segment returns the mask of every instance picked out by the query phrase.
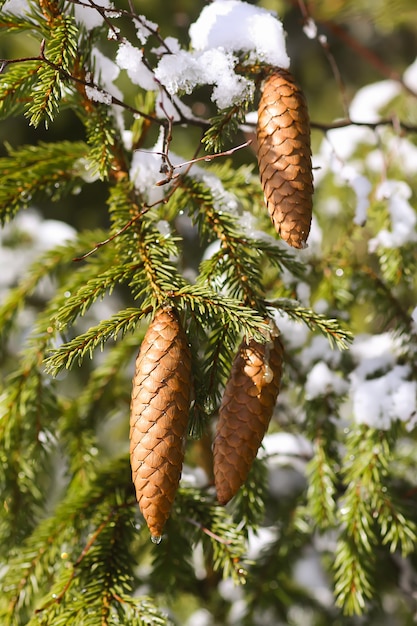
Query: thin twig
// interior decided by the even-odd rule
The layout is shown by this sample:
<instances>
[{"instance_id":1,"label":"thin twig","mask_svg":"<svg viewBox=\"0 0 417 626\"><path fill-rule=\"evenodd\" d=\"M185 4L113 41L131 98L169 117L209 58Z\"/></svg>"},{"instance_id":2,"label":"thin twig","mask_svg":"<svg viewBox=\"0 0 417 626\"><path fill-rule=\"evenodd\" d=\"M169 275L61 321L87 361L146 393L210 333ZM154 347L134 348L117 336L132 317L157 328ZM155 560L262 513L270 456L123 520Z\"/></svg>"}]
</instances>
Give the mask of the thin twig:
<instances>
[{"instance_id":1,"label":"thin twig","mask_svg":"<svg viewBox=\"0 0 417 626\"><path fill-rule=\"evenodd\" d=\"M327 58L336 82L338 86L344 112L346 116L348 116L349 106L345 85L341 73L326 36L324 35L316 35L316 39L322 48ZM315 21L308 8L303 0L298 0L298 4L305 23L309 20Z\"/></svg>"},{"instance_id":2,"label":"thin twig","mask_svg":"<svg viewBox=\"0 0 417 626\"><path fill-rule=\"evenodd\" d=\"M224 539L206 527L204 526L199 522L191 518L185 518L185 521L197 527L198 528L203 532L212 538L216 541L222 544L227 546L231 545L232 541Z\"/></svg>"},{"instance_id":3,"label":"thin twig","mask_svg":"<svg viewBox=\"0 0 417 626\"><path fill-rule=\"evenodd\" d=\"M181 175L179 173L175 175L173 173L175 169L179 169L202 161L206 162L210 162L215 159L220 157L229 156L239 150L249 146L252 142L252 140L249 140L244 143L222 152L203 156L202 157L194 158L188 161L175 165L171 165L170 169L166 178L162 180L155 183L158 187L166 184ZM164 157L168 156L164 153L155 153L160 154Z\"/></svg>"},{"instance_id":4,"label":"thin twig","mask_svg":"<svg viewBox=\"0 0 417 626\"><path fill-rule=\"evenodd\" d=\"M84 547L81 553L73 565L73 569L69 578L61 590L59 594L54 594L50 600L41 607L35 610L35 615L43 611L54 603L59 604L61 603L66 593L70 587L76 575L76 569L84 559L100 534L105 528L114 515L115 512L112 509L104 521L100 524Z\"/></svg>"}]
</instances>

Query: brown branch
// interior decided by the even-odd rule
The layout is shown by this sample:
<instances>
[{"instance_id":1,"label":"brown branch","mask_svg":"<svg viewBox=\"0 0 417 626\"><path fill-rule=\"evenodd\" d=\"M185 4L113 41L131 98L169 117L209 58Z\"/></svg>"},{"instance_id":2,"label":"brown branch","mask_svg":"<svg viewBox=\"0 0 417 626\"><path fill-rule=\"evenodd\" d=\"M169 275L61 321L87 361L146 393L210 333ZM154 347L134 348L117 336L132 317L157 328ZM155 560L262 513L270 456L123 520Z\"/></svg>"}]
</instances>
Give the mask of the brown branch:
<instances>
[{"instance_id":1,"label":"brown branch","mask_svg":"<svg viewBox=\"0 0 417 626\"><path fill-rule=\"evenodd\" d=\"M352 35L344 28L340 25L332 21L327 20L321 21L314 18L303 0L287 0L288 3L299 9L304 23L311 19L327 28L332 34L344 43L359 56L372 66L383 76L397 82L412 96L417 97L417 92L408 86L404 81L401 75L395 70L384 62L381 58Z\"/></svg>"},{"instance_id":2,"label":"brown branch","mask_svg":"<svg viewBox=\"0 0 417 626\"><path fill-rule=\"evenodd\" d=\"M187 166L189 172L189 169L192 164L204 161L205 162L210 162L215 159L220 157L229 156L241 149L249 146L252 142L252 140L249 140L244 143L222 152L203 156L202 157L194 158L188 161L175 165L170 164L170 168L168 174L166 178L156 183L157 186L161 186L167 184L173 179L178 178L180 174L173 175L174 170ZM167 159L167 154L163 153L155 153L160 155Z\"/></svg>"},{"instance_id":3,"label":"brown branch","mask_svg":"<svg viewBox=\"0 0 417 626\"><path fill-rule=\"evenodd\" d=\"M383 118L375 122L368 122L354 121L349 118L339 120L329 123L321 123L313 121L310 123L311 127L326 132L330 130L347 127L350 126L367 127L374 130L382 126L389 126L398 132L400 130L411 133L417 133L417 126L405 123L394 116L390 118Z\"/></svg>"},{"instance_id":4,"label":"brown branch","mask_svg":"<svg viewBox=\"0 0 417 626\"><path fill-rule=\"evenodd\" d=\"M226 546L227 546L231 545L232 541L224 539L206 527L204 526L199 522L191 518L185 518L185 522L186 521L191 524L198 528L203 532L216 541Z\"/></svg>"},{"instance_id":5,"label":"brown branch","mask_svg":"<svg viewBox=\"0 0 417 626\"><path fill-rule=\"evenodd\" d=\"M417 92L410 88L404 81L401 75L395 70L390 67L372 51L364 45L338 24L326 21L322 23L337 37L343 41L354 51L376 69L381 74L387 78L400 83L403 88L410 94L415 97L417 97Z\"/></svg>"},{"instance_id":6,"label":"brown branch","mask_svg":"<svg viewBox=\"0 0 417 626\"><path fill-rule=\"evenodd\" d=\"M331 68L333 75L338 86L344 112L347 117L349 109L349 104L346 92L346 90L342 75L327 39L326 35L316 35L316 39L322 48ZM315 21L309 10L309 9L304 0L296 0L303 18L304 25L311 21L315 23Z\"/></svg>"},{"instance_id":7,"label":"brown branch","mask_svg":"<svg viewBox=\"0 0 417 626\"><path fill-rule=\"evenodd\" d=\"M75 562L72 569L71 574L67 581L61 590L59 594L53 594L52 599L47 602L41 607L35 610L35 615L43 611L54 603L59 604L61 603L66 593L70 587L75 577L77 567L82 562L97 539L98 537L108 524L116 512L113 509L107 516L105 520L101 523L92 535Z\"/></svg>"}]
</instances>

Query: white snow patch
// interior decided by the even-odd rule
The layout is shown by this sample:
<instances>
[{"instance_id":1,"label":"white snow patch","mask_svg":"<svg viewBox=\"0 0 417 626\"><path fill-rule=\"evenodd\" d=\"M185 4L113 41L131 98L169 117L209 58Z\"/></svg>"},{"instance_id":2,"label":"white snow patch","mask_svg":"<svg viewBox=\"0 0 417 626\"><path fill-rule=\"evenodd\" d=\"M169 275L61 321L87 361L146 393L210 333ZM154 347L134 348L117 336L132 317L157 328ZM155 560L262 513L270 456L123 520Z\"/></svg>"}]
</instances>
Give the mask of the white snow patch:
<instances>
[{"instance_id":1,"label":"white snow patch","mask_svg":"<svg viewBox=\"0 0 417 626\"><path fill-rule=\"evenodd\" d=\"M354 223L361 226L366 223L367 213L369 206L369 196L372 190L372 186L368 178L361 174L352 166L345 166L342 170L341 175L350 185L353 189L355 193L357 201L354 219Z\"/></svg>"},{"instance_id":2,"label":"white snow patch","mask_svg":"<svg viewBox=\"0 0 417 626\"><path fill-rule=\"evenodd\" d=\"M113 83L118 77L121 69L111 60L102 53L99 49L95 47L92 52L92 56L94 63L95 70L98 75L100 84L109 94L121 100L123 97L122 93Z\"/></svg>"},{"instance_id":3,"label":"white snow patch","mask_svg":"<svg viewBox=\"0 0 417 626\"><path fill-rule=\"evenodd\" d=\"M112 104L112 96L108 92L101 89L95 86L91 86L85 85L85 92L88 99L92 101L102 103L108 105Z\"/></svg>"},{"instance_id":4,"label":"white snow patch","mask_svg":"<svg viewBox=\"0 0 417 626\"><path fill-rule=\"evenodd\" d=\"M389 157L393 156L397 160L400 165L405 177L415 175L417 172L417 146L412 143L407 137L400 137L398 135L388 138L387 147L390 153Z\"/></svg>"},{"instance_id":5,"label":"white snow patch","mask_svg":"<svg viewBox=\"0 0 417 626\"><path fill-rule=\"evenodd\" d=\"M205 487L209 484L209 480L207 475L205 471L200 467L192 467L184 464L181 479L181 483L190 486L197 488L201 488Z\"/></svg>"},{"instance_id":6,"label":"white snow patch","mask_svg":"<svg viewBox=\"0 0 417 626\"><path fill-rule=\"evenodd\" d=\"M322 335L314 335L311 340L310 344L304 348L301 358L305 368L311 368L316 362L324 361L329 365L333 367L337 367L340 361L341 355L340 351L336 350L333 350L327 338Z\"/></svg>"},{"instance_id":7,"label":"white snow patch","mask_svg":"<svg viewBox=\"0 0 417 626\"><path fill-rule=\"evenodd\" d=\"M291 433L281 432L268 434L264 438L259 453L260 457L282 456L286 457L291 456L306 458L310 458L313 454L312 444L305 438L300 435L295 435Z\"/></svg>"},{"instance_id":8,"label":"white snow patch","mask_svg":"<svg viewBox=\"0 0 417 626\"><path fill-rule=\"evenodd\" d=\"M66 241L74 239L76 232L70 225L58 220L43 220L37 212L30 209L18 214L12 223L5 225L0 231L0 266L2 270L0 274L0 289L15 285L33 261L42 253L49 249L62 244ZM19 248L8 245L9 236L13 240L21 236L24 240ZM50 298L50 285L43 281L42 287L47 291ZM0 290L1 297L2 289Z\"/></svg>"},{"instance_id":9,"label":"white snow patch","mask_svg":"<svg viewBox=\"0 0 417 626\"><path fill-rule=\"evenodd\" d=\"M348 383L331 370L325 362L321 361L314 365L308 374L305 387L306 398L310 400L319 397L333 393L337 395L342 395L348 390Z\"/></svg>"},{"instance_id":10,"label":"white snow patch","mask_svg":"<svg viewBox=\"0 0 417 626\"><path fill-rule=\"evenodd\" d=\"M290 64L285 48L285 39L282 24L273 14L263 9L238 0L217 0L204 8L196 22L189 27L192 50L174 49L172 54L163 54L155 70L155 76L171 95L182 93L190 94L198 85L213 85L212 99L220 110L253 98L254 82L236 73L235 68L239 60L238 53L245 53L247 63L262 62L286 68Z\"/></svg>"},{"instance_id":11,"label":"white snow patch","mask_svg":"<svg viewBox=\"0 0 417 626\"><path fill-rule=\"evenodd\" d=\"M238 202L236 196L232 193L227 191L224 187L220 179L214 174L205 172L203 169L201 175L198 172L196 178L200 178L204 184L210 191L212 195L214 208L219 211L227 211L236 214L238 207Z\"/></svg>"},{"instance_id":12,"label":"white snow patch","mask_svg":"<svg viewBox=\"0 0 417 626\"><path fill-rule=\"evenodd\" d=\"M167 94L165 90L159 89L157 93L155 104L155 110L159 118L160 117L164 117L173 121L179 121L181 117L189 120L196 119L190 108L186 105L176 96Z\"/></svg>"},{"instance_id":13,"label":"white snow patch","mask_svg":"<svg viewBox=\"0 0 417 626\"><path fill-rule=\"evenodd\" d=\"M220 48L227 52L244 52L249 53L249 62L259 61L284 68L289 68L289 58L286 52L285 39L282 23L269 11L238 0L216 0L203 9L197 21L191 25L189 31L192 48L202 51L215 48Z\"/></svg>"},{"instance_id":14,"label":"white snow patch","mask_svg":"<svg viewBox=\"0 0 417 626\"><path fill-rule=\"evenodd\" d=\"M6 0L3 6L2 11L6 13L6 12L17 16L21 16L28 13L30 10L30 8L28 0Z\"/></svg>"},{"instance_id":15,"label":"white snow patch","mask_svg":"<svg viewBox=\"0 0 417 626\"><path fill-rule=\"evenodd\" d=\"M350 117L353 121L374 123L379 121L380 117L380 111L401 92L401 86L397 81L391 80L384 80L365 86L358 91L353 99L349 108Z\"/></svg>"},{"instance_id":16,"label":"white snow patch","mask_svg":"<svg viewBox=\"0 0 417 626\"><path fill-rule=\"evenodd\" d=\"M189 95L198 85L213 85L212 99L220 110L251 98L254 87L253 82L235 73L234 68L238 60L232 53L217 49L212 49L200 53L190 52L183 50L171 55L164 55L159 62L155 72L155 76L171 95L183 92Z\"/></svg>"},{"instance_id":17,"label":"white snow patch","mask_svg":"<svg viewBox=\"0 0 417 626\"><path fill-rule=\"evenodd\" d=\"M359 423L364 423L373 428L388 429L394 420L408 421L416 410L416 403L417 387L416 382L407 380L411 369L406 365L396 365L384 375L371 379L363 379L357 376L357 372L352 373L352 395L354 419Z\"/></svg>"},{"instance_id":18,"label":"white snow patch","mask_svg":"<svg viewBox=\"0 0 417 626\"><path fill-rule=\"evenodd\" d=\"M264 549L269 545L276 541L276 530L272 527L273 528L264 527L260 527L255 533L253 530L249 530L248 537L248 550L247 555L248 559L255 559L259 557L260 552Z\"/></svg>"},{"instance_id":19,"label":"white snow patch","mask_svg":"<svg viewBox=\"0 0 417 626\"><path fill-rule=\"evenodd\" d=\"M363 378L381 369L386 369L394 364L398 355L401 350L401 344L399 339L388 332L375 335L360 334L356 336L350 348L350 351L354 359L358 364L356 371Z\"/></svg>"},{"instance_id":20,"label":"white snow patch","mask_svg":"<svg viewBox=\"0 0 417 626\"><path fill-rule=\"evenodd\" d=\"M134 46L128 41L124 41L119 46L116 56L116 62L119 68L126 70L129 77L133 84L140 86L145 90L153 91L158 88L155 78L151 70L143 63L143 51Z\"/></svg>"},{"instance_id":21,"label":"white snow patch","mask_svg":"<svg viewBox=\"0 0 417 626\"><path fill-rule=\"evenodd\" d=\"M403 80L406 85L412 90L417 91L417 57L414 62L406 69L403 75Z\"/></svg>"},{"instance_id":22,"label":"white snow patch","mask_svg":"<svg viewBox=\"0 0 417 626\"><path fill-rule=\"evenodd\" d=\"M102 25L104 21L104 18L96 8L89 6L89 2L85 2L85 4L74 4L74 14L75 20L89 30ZM113 6L110 0L95 0L95 4L106 9L113 9Z\"/></svg>"},{"instance_id":23,"label":"white snow patch","mask_svg":"<svg viewBox=\"0 0 417 626\"><path fill-rule=\"evenodd\" d=\"M36 243L39 250L45 251L58 245L61 245L68 241L73 240L76 236L76 230L68 224L58 220L48 219L41 222L37 229Z\"/></svg>"},{"instance_id":24,"label":"white snow patch","mask_svg":"<svg viewBox=\"0 0 417 626\"><path fill-rule=\"evenodd\" d=\"M214 623L212 614L206 609L200 608L195 611L187 620L184 626L212 626Z\"/></svg>"},{"instance_id":25,"label":"white snow patch","mask_svg":"<svg viewBox=\"0 0 417 626\"><path fill-rule=\"evenodd\" d=\"M139 18L134 18L134 22L138 39L141 45L144 45L147 41L150 35L158 29L158 25L150 20L148 20L145 16L141 15L137 17Z\"/></svg>"},{"instance_id":26,"label":"white snow patch","mask_svg":"<svg viewBox=\"0 0 417 626\"><path fill-rule=\"evenodd\" d=\"M417 216L415 211L409 202L412 192L408 184L403 181L393 180L386 180L378 186L375 197L379 200L387 200L389 212L391 220L391 230L383 229L373 238L369 241L368 246L369 252L374 252L378 247L389 248L397 248L407 243L417 241L417 235L416 228L417 220Z\"/></svg>"},{"instance_id":27,"label":"white snow patch","mask_svg":"<svg viewBox=\"0 0 417 626\"><path fill-rule=\"evenodd\" d=\"M296 288L296 295L299 302L304 306L309 306L310 302L311 292L311 288L309 284L302 281L297 283Z\"/></svg>"},{"instance_id":28,"label":"white snow patch","mask_svg":"<svg viewBox=\"0 0 417 626\"><path fill-rule=\"evenodd\" d=\"M313 18L309 17L306 21L303 26L303 31L308 38L311 39L315 39L317 38L318 28L317 30L317 25Z\"/></svg>"},{"instance_id":29,"label":"white snow patch","mask_svg":"<svg viewBox=\"0 0 417 626\"><path fill-rule=\"evenodd\" d=\"M349 115L353 122L361 122L374 123L379 121L381 117L380 112L402 89L396 81L387 80L367 85L358 91L353 99L349 108ZM331 163L333 169L335 165L334 160L335 155L341 161L345 161L351 157L359 145L364 144L372 146L377 144L377 133L367 126L357 126L353 124L346 127L332 129L327 134L327 140L323 141L320 152L324 163ZM329 160L333 157L333 161Z\"/></svg>"},{"instance_id":30,"label":"white snow patch","mask_svg":"<svg viewBox=\"0 0 417 626\"><path fill-rule=\"evenodd\" d=\"M389 333L371 336L363 335L356 337L351 348L353 356L358 365L350 374L352 407L354 419L359 423L363 423L375 428L388 429L394 420L401 420L405 422L410 422L416 410L417 386L416 382L409 380L411 370L409 366L397 364L397 359L401 354L401 344L398 338Z\"/></svg>"},{"instance_id":31,"label":"white snow patch","mask_svg":"<svg viewBox=\"0 0 417 626\"><path fill-rule=\"evenodd\" d=\"M306 342L310 334L310 332L306 325L300 322L294 320L285 312L278 310L274 312L274 320L278 327L285 341L285 343L289 348L294 349L302 347Z\"/></svg>"},{"instance_id":32,"label":"white snow patch","mask_svg":"<svg viewBox=\"0 0 417 626\"><path fill-rule=\"evenodd\" d=\"M377 145L377 137L375 131L366 126L354 126L352 125L347 127L331 129L326 135L326 139L322 142L320 150L323 162L328 163L333 171L335 166L337 166L337 160L339 160L339 164L349 159L353 154L359 145L364 144L371 146Z\"/></svg>"}]
</instances>

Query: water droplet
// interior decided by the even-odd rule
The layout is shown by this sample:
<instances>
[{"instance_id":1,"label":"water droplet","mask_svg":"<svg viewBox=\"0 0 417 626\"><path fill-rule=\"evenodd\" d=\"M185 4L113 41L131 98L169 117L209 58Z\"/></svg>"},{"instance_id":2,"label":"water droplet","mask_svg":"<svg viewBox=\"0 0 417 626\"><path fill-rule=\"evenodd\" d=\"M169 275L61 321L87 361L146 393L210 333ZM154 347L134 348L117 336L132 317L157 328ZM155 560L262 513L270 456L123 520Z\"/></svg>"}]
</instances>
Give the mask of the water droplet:
<instances>
[{"instance_id":1,"label":"water droplet","mask_svg":"<svg viewBox=\"0 0 417 626\"><path fill-rule=\"evenodd\" d=\"M160 544L162 540L162 536L155 535L151 535L151 540L154 544L158 545Z\"/></svg>"},{"instance_id":2,"label":"water droplet","mask_svg":"<svg viewBox=\"0 0 417 626\"><path fill-rule=\"evenodd\" d=\"M264 363L264 369L262 378L264 384L270 384L274 378L274 374L272 369L271 368L268 363Z\"/></svg>"},{"instance_id":3,"label":"water droplet","mask_svg":"<svg viewBox=\"0 0 417 626\"><path fill-rule=\"evenodd\" d=\"M53 599L56 599L57 598L57 594L53 593L52 596Z\"/></svg>"}]
</instances>

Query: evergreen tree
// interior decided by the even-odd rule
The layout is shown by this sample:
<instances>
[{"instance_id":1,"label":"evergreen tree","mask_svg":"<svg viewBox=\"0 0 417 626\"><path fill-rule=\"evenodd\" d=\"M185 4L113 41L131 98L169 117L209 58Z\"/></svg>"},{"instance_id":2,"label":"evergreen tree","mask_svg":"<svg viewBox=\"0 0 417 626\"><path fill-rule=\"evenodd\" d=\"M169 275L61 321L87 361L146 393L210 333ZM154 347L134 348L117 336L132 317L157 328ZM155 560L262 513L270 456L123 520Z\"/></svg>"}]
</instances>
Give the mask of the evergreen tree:
<instances>
[{"instance_id":1,"label":"evergreen tree","mask_svg":"<svg viewBox=\"0 0 417 626\"><path fill-rule=\"evenodd\" d=\"M318 108L313 81L301 67L291 75L281 20L261 7L236 0L200 3L188 33L162 28L131 1L83 0L3 0L0 4L0 30L5 51L0 74L0 115L8 140L0 160L0 329L2 380L0 400L0 621L7 626L225 624L405 624L414 622L417 530L416 481L417 215L413 203L417 189L416 61L402 74L393 72L334 20L361 11L387 30L389 3L341 3L337 14L332 3L298 3L297 10L282 9L290 21L296 14L296 36L323 53L334 73L330 83L343 102ZM350 102L336 58L322 30L335 35L391 78L362 88ZM312 105L313 161L311 170L307 106L298 81ZM415 18L412 3L394 3ZM312 171L315 188L311 223ZM251 115L259 107L258 127ZM393 23L403 23L401 10Z\"/></svg>"}]
</instances>

